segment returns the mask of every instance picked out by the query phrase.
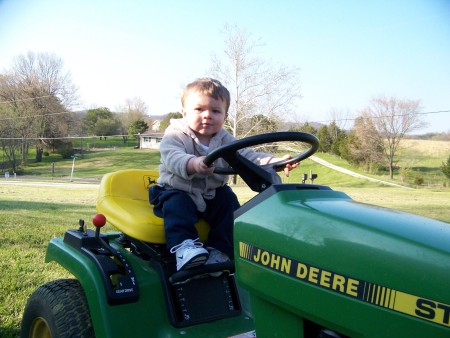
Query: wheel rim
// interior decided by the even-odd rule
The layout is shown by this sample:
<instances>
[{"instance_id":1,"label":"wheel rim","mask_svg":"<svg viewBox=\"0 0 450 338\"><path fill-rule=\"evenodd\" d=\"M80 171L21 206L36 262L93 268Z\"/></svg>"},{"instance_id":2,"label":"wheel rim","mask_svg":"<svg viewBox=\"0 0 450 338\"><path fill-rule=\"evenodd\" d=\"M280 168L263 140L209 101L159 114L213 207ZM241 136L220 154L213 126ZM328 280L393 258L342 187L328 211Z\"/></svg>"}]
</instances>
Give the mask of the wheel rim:
<instances>
[{"instance_id":1,"label":"wheel rim","mask_svg":"<svg viewBox=\"0 0 450 338\"><path fill-rule=\"evenodd\" d=\"M30 338L52 338L52 337L48 324L44 318L40 317L39 317L34 320L34 321L31 327L30 334Z\"/></svg>"}]
</instances>

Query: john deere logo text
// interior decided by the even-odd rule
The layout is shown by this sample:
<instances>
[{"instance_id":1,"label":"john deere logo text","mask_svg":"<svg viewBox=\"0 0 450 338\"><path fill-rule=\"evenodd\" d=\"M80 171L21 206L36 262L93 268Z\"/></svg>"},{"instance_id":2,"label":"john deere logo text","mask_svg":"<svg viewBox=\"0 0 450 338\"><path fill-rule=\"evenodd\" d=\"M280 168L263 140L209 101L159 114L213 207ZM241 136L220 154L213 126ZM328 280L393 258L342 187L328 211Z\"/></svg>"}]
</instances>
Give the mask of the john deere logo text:
<instances>
[{"instance_id":1,"label":"john deere logo text","mask_svg":"<svg viewBox=\"0 0 450 338\"><path fill-rule=\"evenodd\" d=\"M423 298L379 285L366 281L347 276L280 255L240 241L239 246L239 256L244 259L309 284L313 284L362 301L433 322L450 328L450 305Z\"/></svg>"}]
</instances>

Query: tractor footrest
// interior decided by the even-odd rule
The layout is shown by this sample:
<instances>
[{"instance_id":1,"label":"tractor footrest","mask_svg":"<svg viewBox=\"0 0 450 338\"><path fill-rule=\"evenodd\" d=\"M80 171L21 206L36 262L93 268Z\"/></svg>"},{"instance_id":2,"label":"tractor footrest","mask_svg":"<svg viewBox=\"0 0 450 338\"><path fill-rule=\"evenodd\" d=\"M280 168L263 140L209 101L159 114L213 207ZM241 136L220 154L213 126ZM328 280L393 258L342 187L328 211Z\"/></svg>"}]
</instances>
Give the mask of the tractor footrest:
<instances>
[{"instance_id":1,"label":"tractor footrest","mask_svg":"<svg viewBox=\"0 0 450 338\"><path fill-rule=\"evenodd\" d=\"M169 278L169 282L173 284L180 283L184 283L189 280L193 278L197 278L201 275L215 275L215 274L219 275L223 273L230 274L234 274L235 268L234 261L227 261L227 262L205 265L196 267L185 270L179 271L175 273Z\"/></svg>"},{"instance_id":2,"label":"tractor footrest","mask_svg":"<svg viewBox=\"0 0 450 338\"><path fill-rule=\"evenodd\" d=\"M239 315L242 311L234 275L234 262L230 262L207 265L173 273L166 269L166 265L156 261L149 263L160 272L165 297L167 306L168 316L172 325L176 327L185 327Z\"/></svg>"},{"instance_id":3,"label":"tractor footrest","mask_svg":"<svg viewBox=\"0 0 450 338\"><path fill-rule=\"evenodd\" d=\"M174 326L180 327L202 323L237 315L241 313L241 307L234 279L234 275L224 273L217 277L208 275L204 275L189 280L185 283L178 283L170 285L171 311L171 321Z\"/></svg>"}]
</instances>

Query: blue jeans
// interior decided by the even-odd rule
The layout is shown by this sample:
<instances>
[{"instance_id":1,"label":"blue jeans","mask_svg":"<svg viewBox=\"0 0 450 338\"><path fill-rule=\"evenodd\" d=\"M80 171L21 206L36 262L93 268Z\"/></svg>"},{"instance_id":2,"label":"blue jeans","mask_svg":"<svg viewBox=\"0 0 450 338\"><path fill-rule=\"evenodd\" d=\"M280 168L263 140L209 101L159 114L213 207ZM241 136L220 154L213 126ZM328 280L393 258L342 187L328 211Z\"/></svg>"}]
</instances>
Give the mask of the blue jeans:
<instances>
[{"instance_id":1,"label":"blue jeans","mask_svg":"<svg viewBox=\"0 0 450 338\"><path fill-rule=\"evenodd\" d=\"M237 197L228 185L217 188L215 197L211 200L205 199L206 205L206 209L203 213L198 211L195 204L190 196L186 193L182 191L174 189L166 189L160 186L157 185L150 187L149 194L150 203L154 205L154 215L164 218L164 223L167 247L169 249L187 239L196 239L198 236L195 225L201 218L208 222L210 226L210 231L206 245L213 247L228 255L231 259L233 256L233 237L234 211L240 206Z\"/></svg>"}]
</instances>

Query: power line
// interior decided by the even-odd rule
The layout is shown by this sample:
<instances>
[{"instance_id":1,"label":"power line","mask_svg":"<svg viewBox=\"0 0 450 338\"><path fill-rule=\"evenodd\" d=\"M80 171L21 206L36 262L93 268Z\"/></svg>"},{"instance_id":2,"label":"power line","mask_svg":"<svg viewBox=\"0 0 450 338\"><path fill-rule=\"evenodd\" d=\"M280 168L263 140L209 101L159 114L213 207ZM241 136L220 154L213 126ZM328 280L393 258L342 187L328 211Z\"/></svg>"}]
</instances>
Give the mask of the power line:
<instances>
[{"instance_id":1,"label":"power line","mask_svg":"<svg viewBox=\"0 0 450 338\"><path fill-rule=\"evenodd\" d=\"M57 115L67 114L71 114L73 112L68 112L67 111L63 112L51 113L45 114L41 114L25 116L9 117L0 119L0 121L12 120L17 119L25 119L30 118L45 117Z\"/></svg>"},{"instance_id":2,"label":"power line","mask_svg":"<svg viewBox=\"0 0 450 338\"><path fill-rule=\"evenodd\" d=\"M45 114L40 114L24 116L1 118L0 121L3 121L17 119L23 119L40 117L57 115L66 114L71 114L75 112L64 111L64 112L51 113ZM359 118L344 118L340 119L331 120L315 121L308 121L306 122L313 123L328 123L333 122L350 121L354 121L358 119ZM439 110L441 111L421 112L417 112L413 114L415 115L424 115L433 114L446 113L450 112L450 110ZM373 119L391 117L398 117L410 115L411 114L407 113L405 114L398 114L382 116L377 116L367 117Z\"/></svg>"},{"instance_id":3,"label":"power line","mask_svg":"<svg viewBox=\"0 0 450 338\"><path fill-rule=\"evenodd\" d=\"M424 115L433 114L446 113L450 112L450 110L439 110L441 111L423 112L418 112L411 114L412 113L398 114L389 115L377 116L369 116L363 118L371 119L375 119L391 117L399 117L411 115ZM322 123L322 124L326 123L337 122L350 121L354 121L360 118L361 117L358 117L354 118L346 118L330 120L318 121L312 121L308 123Z\"/></svg>"},{"instance_id":4,"label":"power line","mask_svg":"<svg viewBox=\"0 0 450 338\"><path fill-rule=\"evenodd\" d=\"M34 100L44 98L50 97L54 97L54 95L44 95L46 96L35 97L23 99L17 99L5 101L0 101L0 104L4 104L16 102L20 102Z\"/></svg>"},{"instance_id":5,"label":"power line","mask_svg":"<svg viewBox=\"0 0 450 338\"><path fill-rule=\"evenodd\" d=\"M39 117L57 115L65 114L69 114L73 112L60 112L58 113L42 114L26 116L15 117L5 118L0 119L0 121L4 121L14 119L22 119ZM35 97L23 99L16 100L0 101L0 104L3 104L15 102L20 102L33 100L50 97L54 97L54 95L44 95L46 96ZM312 123L328 123L335 122L354 121L359 118L343 118L341 119L330 120L316 121L306 121ZM390 117L398 117L410 115L409 112L405 114L398 114L382 116L372 116L367 118L374 119ZM423 115L443 113L450 112L450 110L440 110L442 111L422 112L417 112L413 115Z\"/></svg>"},{"instance_id":6,"label":"power line","mask_svg":"<svg viewBox=\"0 0 450 338\"><path fill-rule=\"evenodd\" d=\"M8 138L4 137L0 137L0 140L20 140L24 141L33 140L53 140L74 139L93 139L111 137L123 137L138 136L136 135L131 135L125 134L127 135L116 134L118 135L107 135L81 136L72 136L52 137L12 137Z\"/></svg>"}]
</instances>

